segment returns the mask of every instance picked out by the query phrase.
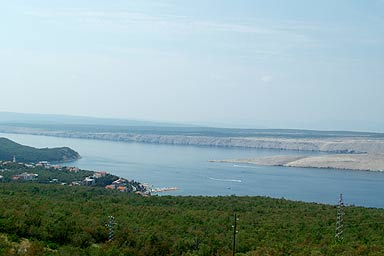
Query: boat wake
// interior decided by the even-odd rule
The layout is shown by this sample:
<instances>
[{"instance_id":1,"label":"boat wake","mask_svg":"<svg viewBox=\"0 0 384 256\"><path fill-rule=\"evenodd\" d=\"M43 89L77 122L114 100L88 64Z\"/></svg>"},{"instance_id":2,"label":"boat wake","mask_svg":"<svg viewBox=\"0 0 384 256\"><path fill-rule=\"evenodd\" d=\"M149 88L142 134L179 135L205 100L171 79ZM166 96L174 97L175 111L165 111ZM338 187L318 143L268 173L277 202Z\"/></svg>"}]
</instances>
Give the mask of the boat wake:
<instances>
[{"instance_id":1,"label":"boat wake","mask_svg":"<svg viewBox=\"0 0 384 256\"><path fill-rule=\"evenodd\" d=\"M237 168L241 168L254 169L260 169L260 167L256 166L242 165L235 165L237 164L233 165L233 167Z\"/></svg>"},{"instance_id":2,"label":"boat wake","mask_svg":"<svg viewBox=\"0 0 384 256\"><path fill-rule=\"evenodd\" d=\"M217 181L230 182L234 182L241 183L242 181L243 180L229 179L220 179L209 177L207 177L211 180Z\"/></svg>"}]
</instances>

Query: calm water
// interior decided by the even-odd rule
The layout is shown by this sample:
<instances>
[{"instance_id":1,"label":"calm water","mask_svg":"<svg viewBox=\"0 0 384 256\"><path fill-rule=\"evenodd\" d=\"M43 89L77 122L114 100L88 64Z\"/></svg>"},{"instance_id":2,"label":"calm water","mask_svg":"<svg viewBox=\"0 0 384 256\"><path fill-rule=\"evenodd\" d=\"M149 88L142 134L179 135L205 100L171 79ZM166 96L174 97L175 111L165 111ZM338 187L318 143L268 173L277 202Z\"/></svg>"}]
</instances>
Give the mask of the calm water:
<instances>
[{"instance_id":1,"label":"calm water","mask_svg":"<svg viewBox=\"0 0 384 256\"><path fill-rule=\"evenodd\" d=\"M68 146L81 153L82 159L66 165L93 170L104 170L116 175L146 183L150 183L156 187L178 187L180 190L167 193L173 195L251 195L257 195L320 203L336 204L340 193L344 194L345 204L384 208L384 173L327 169L269 167L241 164L219 163L211 163L207 160L214 159L243 158L261 156L288 154L303 154L298 152L246 149L182 146L130 143L49 137L41 136L10 134L0 134L0 137L6 137L19 143L36 147L47 147Z\"/></svg>"}]
</instances>

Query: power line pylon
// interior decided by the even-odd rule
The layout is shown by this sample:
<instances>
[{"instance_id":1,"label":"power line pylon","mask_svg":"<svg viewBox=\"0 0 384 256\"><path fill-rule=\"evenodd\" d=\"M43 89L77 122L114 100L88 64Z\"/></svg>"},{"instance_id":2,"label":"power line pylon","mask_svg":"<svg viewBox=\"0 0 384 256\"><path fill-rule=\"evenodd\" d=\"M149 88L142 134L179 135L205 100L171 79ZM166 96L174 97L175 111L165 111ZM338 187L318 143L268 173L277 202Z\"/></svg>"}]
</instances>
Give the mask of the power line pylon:
<instances>
[{"instance_id":1,"label":"power line pylon","mask_svg":"<svg viewBox=\"0 0 384 256\"><path fill-rule=\"evenodd\" d=\"M115 218L112 216L107 217L109 218L109 222L105 225L109 228L109 241L112 241L114 238L114 226L116 225Z\"/></svg>"},{"instance_id":2,"label":"power line pylon","mask_svg":"<svg viewBox=\"0 0 384 256\"><path fill-rule=\"evenodd\" d=\"M344 211L343 195L341 194L340 194L338 207L337 210L336 229L336 231L335 238L337 242L342 242L343 240L343 224L345 212Z\"/></svg>"},{"instance_id":3,"label":"power line pylon","mask_svg":"<svg viewBox=\"0 0 384 256\"><path fill-rule=\"evenodd\" d=\"M237 221L239 220L237 215L235 212L234 217L234 225L231 227L234 229L233 236L233 251L232 249L233 254L232 255L234 256L236 251L236 236L238 232L237 227Z\"/></svg>"}]
</instances>

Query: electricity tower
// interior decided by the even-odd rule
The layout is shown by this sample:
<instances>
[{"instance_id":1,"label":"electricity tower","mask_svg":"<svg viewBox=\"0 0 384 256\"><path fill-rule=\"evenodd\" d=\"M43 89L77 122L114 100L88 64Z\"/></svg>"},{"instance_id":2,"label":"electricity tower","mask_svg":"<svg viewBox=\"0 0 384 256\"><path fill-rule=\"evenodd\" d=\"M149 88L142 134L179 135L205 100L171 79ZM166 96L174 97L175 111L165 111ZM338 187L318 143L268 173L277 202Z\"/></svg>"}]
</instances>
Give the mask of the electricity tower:
<instances>
[{"instance_id":1,"label":"electricity tower","mask_svg":"<svg viewBox=\"0 0 384 256\"><path fill-rule=\"evenodd\" d=\"M235 255L236 247L236 236L238 232L237 227L237 221L239 220L237 215L236 214L235 212L234 217L234 225L232 225L233 231L234 231L233 234L233 253L232 255L234 256Z\"/></svg>"},{"instance_id":2,"label":"electricity tower","mask_svg":"<svg viewBox=\"0 0 384 256\"><path fill-rule=\"evenodd\" d=\"M112 216L107 217L109 218L109 222L105 225L109 228L109 241L112 241L114 238L114 226L116 225L115 218Z\"/></svg>"},{"instance_id":3,"label":"electricity tower","mask_svg":"<svg viewBox=\"0 0 384 256\"><path fill-rule=\"evenodd\" d=\"M342 242L343 240L343 222L345 213L344 212L344 207L343 198L342 194L340 194L338 207L337 210L336 230L336 232L335 237L337 242Z\"/></svg>"}]
</instances>

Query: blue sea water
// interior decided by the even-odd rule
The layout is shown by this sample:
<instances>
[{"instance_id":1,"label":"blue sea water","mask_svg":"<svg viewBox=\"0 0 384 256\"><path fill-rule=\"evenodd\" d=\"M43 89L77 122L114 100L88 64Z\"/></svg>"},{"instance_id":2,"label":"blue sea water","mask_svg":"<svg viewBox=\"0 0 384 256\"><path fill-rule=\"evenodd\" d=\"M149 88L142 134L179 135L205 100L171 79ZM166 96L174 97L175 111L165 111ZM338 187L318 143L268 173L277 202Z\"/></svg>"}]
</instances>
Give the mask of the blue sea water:
<instances>
[{"instance_id":1,"label":"blue sea water","mask_svg":"<svg viewBox=\"0 0 384 256\"><path fill-rule=\"evenodd\" d=\"M301 156L304 152L231 148L184 146L118 142L78 139L16 134L0 134L0 137L6 137L22 144L37 147L49 147L68 146L79 152L82 158L74 162L64 164L70 166L78 166L78 168L102 171L103 170L128 179L133 179L143 183L148 183L156 187L178 187L180 190L163 193L171 195L194 195L215 196L219 195L260 196L265 196L310 202L337 204L339 194L343 193L346 205L384 208L384 173L375 172L306 168L297 168L225 163L213 163L207 161L214 159L244 158L262 156L294 154Z\"/></svg>"}]
</instances>

